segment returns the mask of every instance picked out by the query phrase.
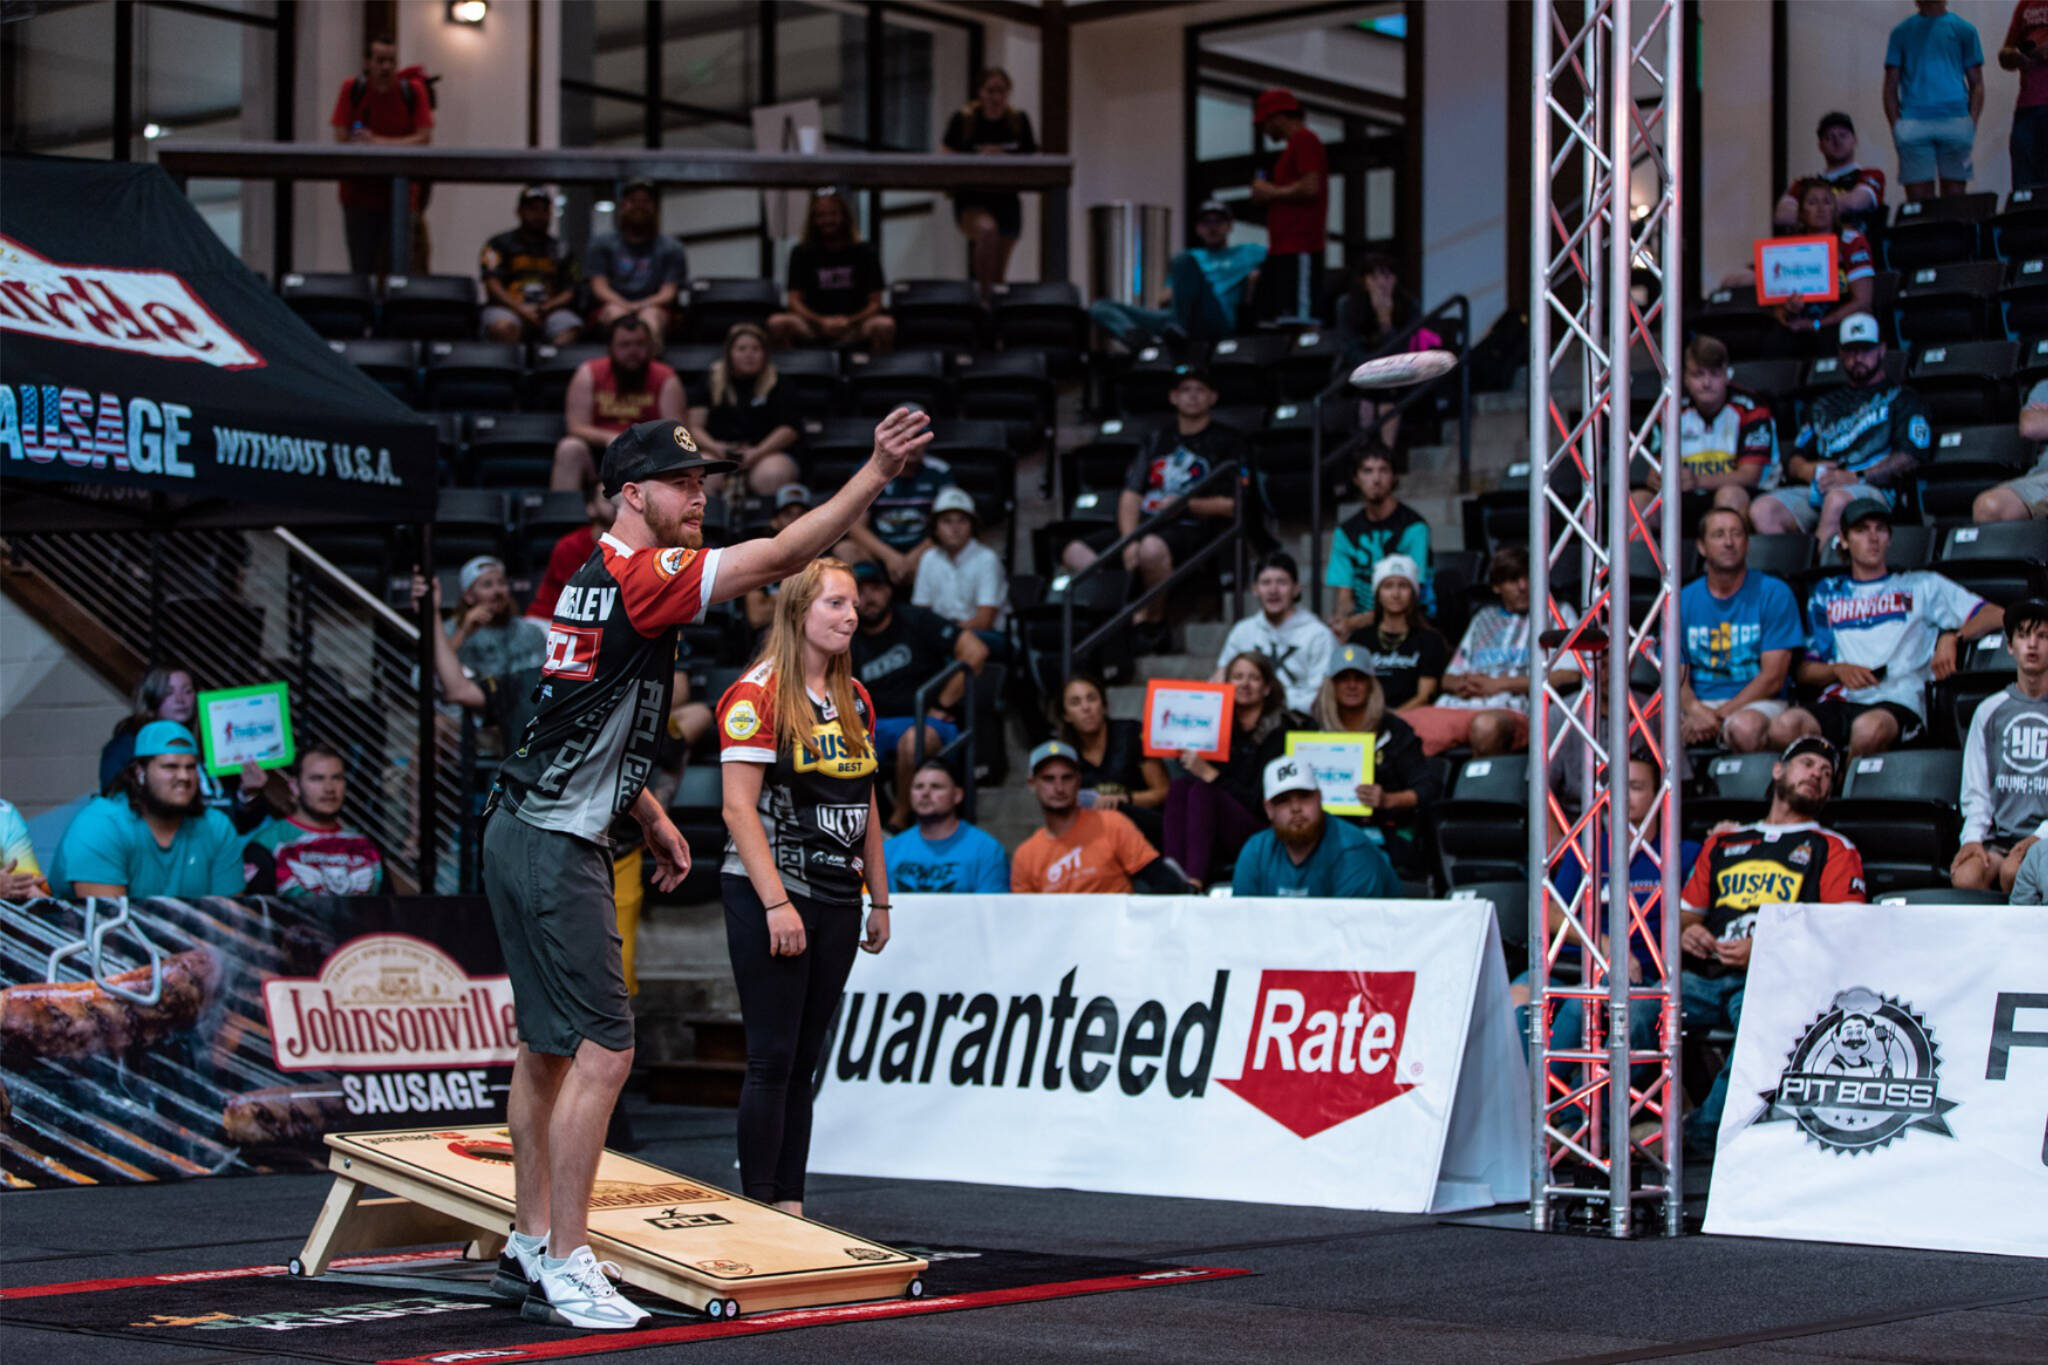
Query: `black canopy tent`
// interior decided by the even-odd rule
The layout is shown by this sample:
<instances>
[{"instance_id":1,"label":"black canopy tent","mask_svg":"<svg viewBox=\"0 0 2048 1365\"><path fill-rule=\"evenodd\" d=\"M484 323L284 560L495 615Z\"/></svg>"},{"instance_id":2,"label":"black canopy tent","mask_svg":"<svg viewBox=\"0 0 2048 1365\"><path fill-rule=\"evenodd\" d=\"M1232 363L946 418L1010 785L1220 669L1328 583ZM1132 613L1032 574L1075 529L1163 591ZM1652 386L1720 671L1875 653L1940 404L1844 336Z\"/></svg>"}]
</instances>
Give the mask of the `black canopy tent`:
<instances>
[{"instance_id":1,"label":"black canopy tent","mask_svg":"<svg viewBox=\"0 0 2048 1365\"><path fill-rule=\"evenodd\" d=\"M46 532L147 531L153 545L181 531L371 522L398 536L415 529L414 559L431 574L431 527L437 503L436 428L357 371L293 314L223 243L167 175L154 166L31 156L0 156L0 532L25 543ZM434 790L433 614L423 603L420 615L417 783L422 793ZM435 801L416 801L422 868L433 866ZM151 597L162 599L162 573L151 554Z\"/></svg>"},{"instance_id":2,"label":"black canopy tent","mask_svg":"<svg viewBox=\"0 0 2048 1365\"><path fill-rule=\"evenodd\" d=\"M425 523L435 514L435 429L333 352L231 253L163 171L148 165L9 155L0 165L0 525L46 530L69 526L145 525L160 528L336 522Z\"/></svg>"}]
</instances>

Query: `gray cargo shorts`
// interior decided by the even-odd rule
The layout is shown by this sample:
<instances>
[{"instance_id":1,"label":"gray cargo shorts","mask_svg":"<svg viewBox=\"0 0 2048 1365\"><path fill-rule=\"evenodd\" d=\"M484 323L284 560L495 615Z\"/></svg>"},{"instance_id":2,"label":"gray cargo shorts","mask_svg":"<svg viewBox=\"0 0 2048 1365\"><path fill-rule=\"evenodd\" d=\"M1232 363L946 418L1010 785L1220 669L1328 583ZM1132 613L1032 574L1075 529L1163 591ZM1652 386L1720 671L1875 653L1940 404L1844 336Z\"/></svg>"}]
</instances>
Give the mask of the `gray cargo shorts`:
<instances>
[{"instance_id":1,"label":"gray cargo shorts","mask_svg":"<svg viewBox=\"0 0 2048 1365\"><path fill-rule=\"evenodd\" d=\"M633 1047L636 1033L623 971L610 853L591 841L531 825L501 808L487 818L482 839L483 880L513 991L516 1025L520 1039L532 1052L573 1057L583 1039L620 1053Z\"/></svg>"}]
</instances>

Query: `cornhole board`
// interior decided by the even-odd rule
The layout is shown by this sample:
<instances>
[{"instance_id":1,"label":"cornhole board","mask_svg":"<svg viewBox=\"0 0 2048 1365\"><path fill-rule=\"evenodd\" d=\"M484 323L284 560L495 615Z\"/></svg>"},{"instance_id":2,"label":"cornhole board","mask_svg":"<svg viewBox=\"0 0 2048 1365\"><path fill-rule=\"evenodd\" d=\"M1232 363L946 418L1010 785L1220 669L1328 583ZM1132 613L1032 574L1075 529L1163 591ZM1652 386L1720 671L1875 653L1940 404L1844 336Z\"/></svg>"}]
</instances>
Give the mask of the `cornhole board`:
<instances>
[{"instance_id":1,"label":"cornhole board","mask_svg":"<svg viewBox=\"0 0 2048 1365\"><path fill-rule=\"evenodd\" d=\"M626 1283L723 1319L747 1313L896 1297L922 1297L925 1260L720 1189L607 1149L600 1161L589 1214L589 1244L599 1259L617 1262ZM339 1254L464 1240L471 1259L492 1259L501 1252L514 1210L513 1150L507 1128L493 1127L339 1133L325 1136L336 1182L291 1273L318 1277ZM370 1187L396 1197L366 1200Z\"/></svg>"}]
</instances>

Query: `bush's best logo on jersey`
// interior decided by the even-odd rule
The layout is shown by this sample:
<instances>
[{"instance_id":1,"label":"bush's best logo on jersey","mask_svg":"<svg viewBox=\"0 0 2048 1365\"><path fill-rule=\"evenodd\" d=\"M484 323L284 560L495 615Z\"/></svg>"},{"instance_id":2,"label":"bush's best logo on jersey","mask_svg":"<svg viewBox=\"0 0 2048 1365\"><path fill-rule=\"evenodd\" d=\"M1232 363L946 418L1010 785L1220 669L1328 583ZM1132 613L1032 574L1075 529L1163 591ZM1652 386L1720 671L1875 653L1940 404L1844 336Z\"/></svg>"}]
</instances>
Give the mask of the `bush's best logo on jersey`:
<instances>
[{"instance_id":1,"label":"bush's best logo on jersey","mask_svg":"<svg viewBox=\"0 0 2048 1365\"><path fill-rule=\"evenodd\" d=\"M1263 972L1241 1076L1218 1081L1304 1140L1389 1102L1414 1087L1396 1079L1415 980L1414 972L1270 971Z\"/></svg>"},{"instance_id":2,"label":"bush's best logo on jersey","mask_svg":"<svg viewBox=\"0 0 2048 1365\"><path fill-rule=\"evenodd\" d=\"M1753 910L1765 904L1797 902L1804 877L1776 861L1764 859L1749 859L1721 870L1715 878L1715 900L1717 904L1744 910Z\"/></svg>"},{"instance_id":3,"label":"bush's best logo on jersey","mask_svg":"<svg viewBox=\"0 0 2048 1365\"><path fill-rule=\"evenodd\" d=\"M851 750L835 719L813 726L812 732L813 748L797 746L794 756L794 768L798 773L819 772L831 777L858 778L875 771L877 763L872 744L865 753L856 755Z\"/></svg>"},{"instance_id":4,"label":"bush's best logo on jersey","mask_svg":"<svg viewBox=\"0 0 2048 1365\"><path fill-rule=\"evenodd\" d=\"M746 740L756 734L760 727L760 718L751 701L740 698L728 711L725 723L726 733L735 740Z\"/></svg>"},{"instance_id":5,"label":"bush's best logo on jersey","mask_svg":"<svg viewBox=\"0 0 2048 1365\"><path fill-rule=\"evenodd\" d=\"M1953 1138L1943 1115L1957 1105L1938 1096L1939 1055L1926 1022L1901 1002L1859 986L1841 992L1794 1044L1775 1090L1762 1092L1765 1107L1751 1122L1795 1121L1815 1143L1833 1152L1857 1154L1882 1148L1913 1127Z\"/></svg>"}]
</instances>

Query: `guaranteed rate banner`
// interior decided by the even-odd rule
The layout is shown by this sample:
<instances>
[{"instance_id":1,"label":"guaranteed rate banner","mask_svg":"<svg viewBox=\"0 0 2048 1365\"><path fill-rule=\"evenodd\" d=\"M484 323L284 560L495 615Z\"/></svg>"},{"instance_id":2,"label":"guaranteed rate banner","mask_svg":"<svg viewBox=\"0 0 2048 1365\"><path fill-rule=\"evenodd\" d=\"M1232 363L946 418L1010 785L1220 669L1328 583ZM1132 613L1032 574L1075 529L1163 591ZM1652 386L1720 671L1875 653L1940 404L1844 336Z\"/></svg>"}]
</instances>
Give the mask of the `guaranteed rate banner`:
<instances>
[{"instance_id":1,"label":"guaranteed rate banner","mask_svg":"<svg viewBox=\"0 0 2048 1365\"><path fill-rule=\"evenodd\" d=\"M102 899L88 904L47 900L0 904L0 1182L11 1188L128 1182L325 1167L324 1133L364 1127L457 1126L501 1121L516 1041L510 990L487 905L481 898L317 898Z\"/></svg>"},{"instance_id":2,"label":"guaranteed rate banner","mask_svg":"<svg viewBox=\"0 0 2048 1365\"><path fill-rule=\"evenodd\" d=\"M828 1042L813 1133L812 1167L831 1172L1416 1212L1443 1211L1527 1198L1528 1089L1490 907L1484 902L1389 902L1082 896L901 896L889 950L858 962Z\"/></svg>"},{"instance_id":3,"label":"guaranteed rate banner","mask_svg":"<svg viewBox=\"0 0 2048 1365\"><path fill-rule=\"evenodd\" d=\"M2048 917L2030 906L1772 905L1759 917L1705 1223L1708 1232L2048 1257Z\"/></svg>"}]
</instances>

